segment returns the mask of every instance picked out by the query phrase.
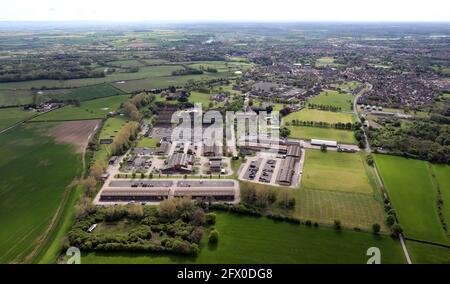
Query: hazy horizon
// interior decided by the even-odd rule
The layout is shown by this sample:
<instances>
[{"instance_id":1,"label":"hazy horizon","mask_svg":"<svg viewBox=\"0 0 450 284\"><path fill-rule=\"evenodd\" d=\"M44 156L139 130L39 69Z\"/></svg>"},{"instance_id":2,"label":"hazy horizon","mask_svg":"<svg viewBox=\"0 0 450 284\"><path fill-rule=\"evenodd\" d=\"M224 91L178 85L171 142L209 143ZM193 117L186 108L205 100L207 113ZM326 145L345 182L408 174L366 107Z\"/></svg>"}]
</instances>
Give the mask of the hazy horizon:
<instances>
[{"instance_id":1,"label":"hazy horizon","mask_svg":"<svg viewBox=\"0 0 450 284\"><path fill-rule=\"evenodd\" d=\"M157 1L131 0L124 2L101 0L94 1L80 0L75 2L50 0L35 1L27 0L18 0L12 1L0 0L0 22L128 22L160 22L164 23L199 22L340 22L450 22L450 1L442 0L399 0L395 1L387 0L380 0L376 2L357 0L347 0L335 1L331 0L303 1L281 0L274 1L270 0L250 1L234 0L222 1L192 0L188 1L176 0L164 2Z\"/></svg>"}]
</instances>

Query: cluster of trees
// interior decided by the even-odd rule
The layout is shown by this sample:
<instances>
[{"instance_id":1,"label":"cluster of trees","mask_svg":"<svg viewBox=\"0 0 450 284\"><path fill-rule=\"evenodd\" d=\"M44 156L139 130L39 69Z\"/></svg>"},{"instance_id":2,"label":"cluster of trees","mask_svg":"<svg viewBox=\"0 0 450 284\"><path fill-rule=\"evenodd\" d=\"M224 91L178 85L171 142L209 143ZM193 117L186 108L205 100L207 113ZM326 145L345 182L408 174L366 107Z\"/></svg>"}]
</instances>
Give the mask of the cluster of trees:
<instances>
[{"instance_id":1,"label":"cluster of trees","mask_svg":"<svg viewBox=\"0 0 450 284\"><path fill-rule=\"evenodd\" d=\"M260 209L265 209L271 206L276 205L280 208L285 209L293 209L295 206L295 199L292 192L288 190L280 190L282 189L276 191L272 189L266 188L256 188L253 186L249 185L241 188L241 196L242 202L248 205L253 206Z\"/></svg>"},{"instance_id":2,"label":"cluster of trees","mask_svg":"<svg viewBox=\"0 0 450 284\"><path fill-rule=\"evenodd\" d=\"M341 111L341 107L337 107L329 105L315 104L307 103L308 108L312 109L316 109L326 111L339 112Z\"/></svg>"},{"instance_id":3,"label":"cluster of trees","mask_svg":"<svg viewBox=\"0 0 450 284\"><path fill-rule=\"evenodd\" d=\"M396 212L391 206L389 199L385 198L384 201L385 205L384 208L387 214L386 220L386 224L388 225L394 237L398 237L403 231L403 230L402 226L398 223Z\"/></svg>"},{"instance_id":4,"label":"cluster of trees","mask_svg":"<svg viewBox=\"0 0 450 284\"><path fill-rule=\"evenodd\" d=\"M33 80L67 80L71 79L94 78L98 78L105 77L104 71L97 71L80 68L62 69L57 67L53 67L50 69L39 69L25 70L19 69L12 71L4 71L0 73L0 82L19 82Z\"/></svg>"},{"instance_id":5,"label":"cluster of trees","mask_svg":"<svg viewBox=\"0 0 450 284\"><path fill-rule=\"evenodd\" d=\"M132 142L136 140L139 128L139 124L136 122L127 122L121 129L114 139L110 147L112 155L121 155L125 153L130 147Z\"/></svg>"},{"instance_id":6,"label":"cluster of trees","mask_svg":"<svg viewBox=\"0 0 450 284\"><path fill-rule=\"evenodd\" d=\"M351 130L355 128L355 125L349 122L347 123L338 122L333 124L333 123L324 122L320 121L304 121L296 119L293 119L290 124L294 126L305 126L310 127L331 128L347 130Z\"/></svg>"},{"instance_id":7,"label":"cluster of trees","mask_svg":"<svg viewBox=\"0 0 450 284\"><path fill-rule=\"evenodd\" d=\"M212 213L205 213L203 208L194 203L189 199L170 199L162 202L159 208L134 204L103 208L91 206L92 201L85 205L83 200L79 206L89 206L89 210L83 210L83 214L77 214L75 223L68 235L68 246L76 246L83 250L106 251L140 251L167 252L179 254L194 255L199 253L199 244L203 238L206 228L215 224L216 216ZM94 223L102 223L113 225L126 219L134 223L133 228L126 232L119 232L103 231L99 228L90 233L86 231ZM211 243L218 243L219 237L217 230L211 228L208 238Z\"/></svg>"},{"instance_id":8,"label":"cluster of trees","mask_svg":"<svg viewBox=\"0 0 450 284\"><path fill-rule=\"evenodd\" d=\"M444 124L439 124L432 121L414 121L411 123L401 123L396 120L389 120L384 123L384 127L379 129L369 128L369 138L373 147L381 147L395 154L418 159L426 160L437 163L450 164L450 125Z\"/></svg>"},{"instance_id":9,"label":"cluster of trees","mask_svg":"<svg viewBox=\"0 0 450 284\"><path fill-rule=\"evenodd\" d=\"M131 120L135 121L139 121L142 117L141 113L139 111L140 108L148 105L152 100L153 96L150 96L145 93L141 93L134 96L125 102L122 107L123 107L125 114L130 117Z\"/></svg>"},{"instance_id":10,"label":"cluster of trees","mask_svg":"<svg viewBox=\"0 0 450 284\"><path fill-rule=\"evenodd\" d=\"M355 132L354 133L356 141L357 139L358 145L361 149L362 149L366 147L366 143L365 136L364 132L361 127L357 127L359 128L355 128Z\"/></svg>"}]
</instances>

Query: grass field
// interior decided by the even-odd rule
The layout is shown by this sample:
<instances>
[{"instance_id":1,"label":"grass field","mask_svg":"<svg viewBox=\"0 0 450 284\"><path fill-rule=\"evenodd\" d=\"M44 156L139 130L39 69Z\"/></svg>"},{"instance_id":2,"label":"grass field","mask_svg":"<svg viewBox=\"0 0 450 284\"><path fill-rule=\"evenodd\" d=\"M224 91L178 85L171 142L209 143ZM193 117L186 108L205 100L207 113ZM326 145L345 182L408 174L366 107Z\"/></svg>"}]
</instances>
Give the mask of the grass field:
<instances>
[{"instance_id":1,"label":"grass field","mask_svg":"<svg viewBox=\"0 0 450 284\"><path fill-rule=\"evenodd\" d=\"M200 254L196 257L187 257L168 255L158 255L122 253L91 253L83 255L81 262L86 264L91 263L180 263L196 263L200 264L223 263L262 263L266 264L283 263L366 263L367 259L366 252L369 247L379 247L382 252L381 263L404 263L404 258L398 241L384 236L377 236L367 233L348 231L337 232L328 228L310 228L303 226L277 222L264 218L247 217L219 212L217 216L216 228L219 232L219 244L214 247L209 246L203 242Z\"/></svg>"},{"instance_id":2,"label":"grass field","mask_svg":"<svg viewBox=\"0 0 450 284\"><path fill-rule=\"evenodd\" d=\"M335 59L332 57L322 57L318 59L317 58L315 65L317 67L333 67L340 66L340 64L335 63Z\"/></svg>"},{"instance_id":3,"label":"grass field","mask_svg":"<svg viewBox=\"0 0 450 284\"><path fill-rule=\"evenodd\" d=\"M346 82L341 84L336 87L342 90L341 91L347 92L349 93L356 89L356 88L360 86L360 83L356 81L352 81L350 82Z\"/></svg>"},{"instance_id":4,"label":"grass field","mask_svg":"<svg viewBox=\"0 0 450 284\"><path fill-rule=\"evenodd\" d=\"M381 225L385 232L387 227L384 224L385 216L381 202L381 194L376 188L374 177L372 172L365 165L361 154L352 154L333 152L324 153L317 150L307 150L306 154L301 187L296 193L298 206L296 206L295 215L302 219L308 219L322 223L331 224L336 220L340 220L344 226L351 228L356 227L370 231L372 224L377 223Z\"/></svg>"},{"instance_id":5,"label":"grass field","mask_svg":"<svg viewBox=\"0 0 450 284\"><path fill-rule=\"evenodd\" d=\"M325 90L318 95L308 100L308 103L315 104L331 106L336 107L340 107L342 111L349 111L351 110L351 106L354 100L355 96L354 96L350 94L340 93L337 91L329 90Z\"/></svg>"},{"instance_id":6,"label":"grass field","mask_svg":"<svg viewBox=\"0 0 450 284\"><path fill-rule=\"evenodd\" d=\"M199 92L196 92L192 91L190 96L189 97L189 102L194 103L201 103L203 109L209 109L210 103L212 103L212 107L221 107L225 104L222 102L211 101L210 96L212 95Z\"/></svg>"},{"instance_id":7,"label":"grass field","mask_svg":"<svg viewBox=\"0 0 450 284\"><path fill-rule=\"evenodd\" d=\"M26 259L27 254L40 245L37 241L50 223L58 207L67 187L76 175L80 174L81 168L80 156L74 153L74 146L63 144L56 144L47 134L47 130L56 124L31 124L24 125L0 135L0 154L2 158L0 162L0 217L0 263L15 262L31 262L33 259Z\"/></svg>"},{"instance_id":8,"label":"grass field","mask_svg":"<svg viewBox=\"0 0 450 284\"><path fill-rule=\"evenodd\" d=\"M450 224L450 166L446 165L432 165L431 168L432 173L433 173L441 191L443 202L444 200L444 215L446 219L447 224Z\"/></svg>"},{"instance_id":9,"label":"grass field","mask_svg":"<svg viewBox=\"0 0 450 284\"><path fill-rule=\"evenodd\" d=\"M327 190L362 193L372 193L372 189L360 154L355 154L341 153L333 151L329 151L325 153L318 150L307 150L305 159L304 174L302 178L302 184L305 188Z\"/></svg>"},{"instance_id":10,"label":"grass field","mask_svg":"<svg viewBox=\"0 0 450 284\"><path fill-rule=\"evenodd\" d=\"M144 137L138 142L137 147L138 147L156 148L157 143L161 140L157 138L150 138Z\"/></svg>"},{"instance_id":11,"label":"grass field","mask_svg":"<svg viewBox=\"0 0 450 284\"><path fill-rule=\"evenodd\" d=\"M82 120L89 119L104 118L109 112L113 112L117 110L123 102L127 100L130 97L127 95L121 95L119 96L115 96L103 98L87 101L81 103L80 107L72 106L67 106L50 112L46 114L40 116L33 119L33 121L49 121L72 120Z\"/></svg>"},{"instance_id":12,"label":"grass field","mask_svg":"<svg viewBox=\"0 0 450 284\"><path fill-rule=\"evenodd\" d=\"M414 264L450 264L450 249L434 245L426 244L413 241L407 241L406 244L411 257Z\"/></svg>"},{"instance_id":13,"label":"grass field","mask_svg":"<svg viewBox=\"0 0 450 284\"><path fill-rule=\"evenodd\" d=\"M101 98L118 95L124 95L124 92L114 87L109 84L102 84L98 85L78 88L70 91L70 92L64 95L54 96L56 98L63 100L73 99L77 99L83 101Z\"/></svg>"},{"instance_id":14,"label":"grass field","mask_svg":"<svg viewBox=\"0 0 450 284\"><path fill-rule=\"evenodd\" d=\"M349 123L347 122L353 123L356 119L354 115L349 113L333 112L327 111L323 111L312 109L302 109L302 110L290 114L286 116L283 120L285 122L291 122L292 120L309 121L335 123L341 122L342 123Z\"/></svg>"},{"instance_id":15,"label":"grass field","mask_svg":"<svg viewBox=\"0 0 450 284\"><path fill-rule=\"evenodd\" d=\"M120 130L128 121L127 117L120 116L118 117L108 118L103 125L99 135L99 139L105 139L114 138L115 136ZM107 161L109 158L109 145L100 145L99 150L97 150L94 154L94 158L92 159L96 160L94 161L101 160Z\"/></svg>"},{"instance_id":16,"label":"grass field","mask_svg":"<svg viewBox=\"0 0 450 284\"><path fill-rule=\"evenodd\" d=\"M0 109L0 130L7 128L17 123L33 116L37 114L34 112L24 111L23 108L19 107L20 108L8 108Z\"/></svg>"},{"instance_id":17,"label":"grass field","mask_svg":"<svg viewBox=\"0 0 450 284\"><path fill-rule=\"evenodd\" d=\"M340 130L332 128L305 127L303 126L289 126L288 128L292 131L289 137L299 139L320 139L338 141L339 143L350 144L357 144L353 131L344 130Z\"/></svg>"},{"instance_id":18,"label":"grass field","mask_svg":"<svg viewBox=\"0 0 450 284\"><path fill-rule=\"evenodd\" d=\"M437 196L437 191L433 184L431 173L428 167L427 162L423 161L408 159L400 157L384 155L375 155L376 165L379 169L384 183L389 193L390 198L397 212L399 221L404 229L406 237L421 240L445 244L450 244L450 240L447 236L440 223L436 204Z\"/></svg>"},{"instance_id":19,"label":"grass field","mask_svg":"<svg viewBox=\"0 0 450 284\"><path fill-rule=\"evenodd\" d=\"M0 90L0 106L15 106L20 105L31 104L33 101L33 97L31 91L13 90Z\"/></svg>"}]
</instances>

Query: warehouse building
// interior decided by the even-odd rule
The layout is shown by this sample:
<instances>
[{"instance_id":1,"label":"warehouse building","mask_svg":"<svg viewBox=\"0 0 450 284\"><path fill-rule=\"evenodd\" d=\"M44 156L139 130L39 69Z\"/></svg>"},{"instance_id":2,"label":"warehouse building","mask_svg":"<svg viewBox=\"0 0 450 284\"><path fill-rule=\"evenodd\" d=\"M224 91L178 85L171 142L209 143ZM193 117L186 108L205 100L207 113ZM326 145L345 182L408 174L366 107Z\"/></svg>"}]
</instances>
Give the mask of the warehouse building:
<instances>
[{"instance_id":1,"label":"warehouse building","mask_svg":"<svg viewBox=\"0 0 450 284\"><path fill-rule=\"evenodd\" d=\"M293 176L295 172L296 158L288 156L283 160L280 168L278 180L281 185L290 186L292 183Z\"/></svg>"},{"instance_id":2,"label":"warehouse building","mask_svg":"<svg viewBox=\"0 0 450 284\"><path fill-rule=\"evenodd\" d=\"M192 155L187 154L183 153L176 153L171 156L165 161L165 165L161 172L166 174L177 173L192 173L193 169L192 165L194 164L194 156Z\"/></svg>"},{"instance_id":3,"label":"warehouse building","mask_svg":"<svg viewBox=\"0 0 450 284\"><path fill-rule=\"evenodd\" d=\"M318 146L327 145L325 146L332 147L337 147L338 145L337 141L324 140L316 139L311 139L311 145Z\"/></svg>"}]
</instances>

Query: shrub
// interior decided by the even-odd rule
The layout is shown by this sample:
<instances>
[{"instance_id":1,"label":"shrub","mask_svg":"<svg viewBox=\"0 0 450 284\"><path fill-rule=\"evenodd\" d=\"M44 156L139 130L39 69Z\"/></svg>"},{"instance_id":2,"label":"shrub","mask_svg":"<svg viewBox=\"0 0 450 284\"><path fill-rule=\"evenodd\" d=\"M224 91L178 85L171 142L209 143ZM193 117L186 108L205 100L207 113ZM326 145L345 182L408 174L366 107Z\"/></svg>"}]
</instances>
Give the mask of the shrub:
<instances>
[{"instance_id":1,"label":"shrub","mask_svg":"<svg viewBox=\"0 0 450 284\"><path fill-rule=\"evenodd\" d=\"M334 220L334 228L337 230L341 230L341 224L340 220Z\"/></svg>"},{"instance_id":2,"label":"shrub","mask_svg":"<svg viewBox=\"0 0 450 284\"><path fill-rule=\"evenodd\" d=\"M388 215L386 219L386 223L390 226L392 226L396 221L396 219L394 215Z\"/></svg>"},{"instance_id":3,"label":"shrub","mask_svg":"<svg viewBox=\"0 0 450 284\"><path fill-rule=\"evenodd\" d=\"M208 240L210 244L217 244L219 239L219 235L218 231L214 229L215 230L213 230L209 233Z\"/></svg>"},{"instance_id":4,"label":"shrub","mask_svg":"<svg viewBox=\"0 0 450 284\"><path fill-rule=\"evenodd\" d=\"M374 234L378 234L380 232L381 228L382 227L378 224L376 223L372 225L372 230Z\"/></svg>"},{"instance_id":5,"label":"shrub","mask_svg":"<svg viewBox=\"0 0 450 284\"><path fill-rule=\"evenodd\" d=\"M216 222L216 214L212 213L209 213L205 215L205 223L208 225L214 225Z\"/></svg>"}]
</instances>

